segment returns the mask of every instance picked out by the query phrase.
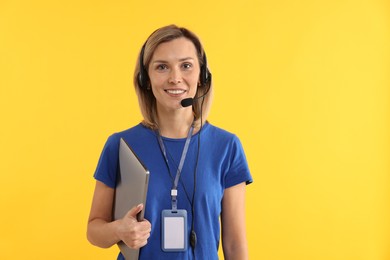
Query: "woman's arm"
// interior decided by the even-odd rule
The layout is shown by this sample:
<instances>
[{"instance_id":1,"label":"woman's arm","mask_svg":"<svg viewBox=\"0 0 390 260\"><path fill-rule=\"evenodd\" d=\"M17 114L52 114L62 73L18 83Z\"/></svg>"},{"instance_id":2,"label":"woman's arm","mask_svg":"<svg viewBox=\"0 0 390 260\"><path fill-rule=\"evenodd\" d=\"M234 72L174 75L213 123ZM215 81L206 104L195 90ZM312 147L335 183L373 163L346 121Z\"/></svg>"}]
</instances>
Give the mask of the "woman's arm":
<instances>
[{"instance_id":1,"label":"woman's arm","mask_svg":"<svg viewBox=\"0 0 390 260\"><path fill-rule=\"evenodd\" d=\"M124 242L130 247L136 249L145 245L150 235L151 227L150 223L146 220L138 222L135 216L142 210L143 206L139 205L131 209L124 218L112 222L112 214L114 195L114 189L97 180L96 182L95 190L92 205L88 222L87 237L91 244L104 248L108 248L122 240Z\"/></svg>"},{"instance_id":2,"label":"woman's arm","mask_svg":"<svg viewBox=\"0 0 390 260\"><path fill-rule=\"evenodd\" d=\"M248 259L248 252L246 235L245 214L245 190L246 184L244 182L226 189L222 201L222 213L221 217L222 229L222 243L225 260L229 260L231 259L236 260L244 260Z\"/></svg>"}]
</instances>

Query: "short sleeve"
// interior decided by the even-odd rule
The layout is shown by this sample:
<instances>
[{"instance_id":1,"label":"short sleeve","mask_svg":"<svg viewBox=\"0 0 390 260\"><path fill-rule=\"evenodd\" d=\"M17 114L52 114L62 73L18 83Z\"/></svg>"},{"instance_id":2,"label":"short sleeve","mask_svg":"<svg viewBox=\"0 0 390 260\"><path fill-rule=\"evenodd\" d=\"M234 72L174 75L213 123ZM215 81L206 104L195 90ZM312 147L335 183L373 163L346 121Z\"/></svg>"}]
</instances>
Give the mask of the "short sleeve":
<instances>
[{"instance_id":1,"label":"short sleeve","mask_svg":"<svg viewBox=\"0 0 390 260\"><path fill-rule=\"evenodd\" d=\"M116 184L116 178L118 169L119 161L119 139L115 134L110 136L106 142L102 152L100 156L96 170L94 174L95 179L102 182L111 188L115 188Z\"/></svg>"},{"instance_id":2,"label":"short sleeve","mask_svg":"<svg viewBox=\"0 0 390 260\"><path fill-rule=\"evenodd\" d=\"M243 182L247 184L254 182L250 173L246 157L241 143L237 136L235 134L229 147L229 166L227 172L225 176L225 188L228 188Z\"/></svg>"}]
</instances>

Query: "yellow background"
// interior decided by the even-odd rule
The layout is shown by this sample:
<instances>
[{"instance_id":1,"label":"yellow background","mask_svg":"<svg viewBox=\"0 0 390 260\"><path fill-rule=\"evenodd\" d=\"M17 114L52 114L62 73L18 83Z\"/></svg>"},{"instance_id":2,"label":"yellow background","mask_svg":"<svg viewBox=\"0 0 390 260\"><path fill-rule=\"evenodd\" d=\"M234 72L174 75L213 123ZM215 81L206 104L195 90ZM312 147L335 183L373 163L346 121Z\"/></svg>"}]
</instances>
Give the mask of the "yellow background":
<instances>
[{"instance_id":1,"label":"yellow background","mask_svg":"<svg viewBox=\"0 0 390 260\"><path fill-rule=\"evenodd\" d=\"M313 0L167 1L102 1L80 0L57 1L31 0L1 0L0 5L0 206L0 259L115 259L118 248L102 249L94 247L86 241L86 226L94 185L93 174L99 155L108 135L138 123L141 119L132 84L132 76L137 53L147 36L156 28L173 23L190 28L200 36L205 46L214 80L215 96L209 121L237 134L243 143L255 182L247 188L247 223L250 259L281 260L390 260L390 177L390 75L390 3L386 0Z\"/></svg>"}]
</instances>

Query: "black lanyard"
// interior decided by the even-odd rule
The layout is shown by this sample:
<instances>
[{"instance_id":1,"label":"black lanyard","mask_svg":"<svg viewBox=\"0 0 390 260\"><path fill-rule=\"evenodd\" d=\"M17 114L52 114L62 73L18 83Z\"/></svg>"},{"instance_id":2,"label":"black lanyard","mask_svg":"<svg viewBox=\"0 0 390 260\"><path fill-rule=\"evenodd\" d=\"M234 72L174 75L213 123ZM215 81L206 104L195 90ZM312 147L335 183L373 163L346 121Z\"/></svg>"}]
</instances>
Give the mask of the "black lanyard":
<instances>
[{"instance_id":1,"label":"black lanyard","mask_svg":"<svg viewBox=\"0 0 390 260\"><path fill-rule=\"evenodd\" d=\"M192 124L188 132L188 133L184 147L182 153L179 165L177 169L177 173L175 178L171 192L172 204L172 210L176 211L177 209L177 188L181 173L187 153L194 128L194 124ZM157 132L158 139L160 147L165 159L168 169L168 171L170 171L166 149L162 138L159 132Z\"/></svg>"}]
</instances>

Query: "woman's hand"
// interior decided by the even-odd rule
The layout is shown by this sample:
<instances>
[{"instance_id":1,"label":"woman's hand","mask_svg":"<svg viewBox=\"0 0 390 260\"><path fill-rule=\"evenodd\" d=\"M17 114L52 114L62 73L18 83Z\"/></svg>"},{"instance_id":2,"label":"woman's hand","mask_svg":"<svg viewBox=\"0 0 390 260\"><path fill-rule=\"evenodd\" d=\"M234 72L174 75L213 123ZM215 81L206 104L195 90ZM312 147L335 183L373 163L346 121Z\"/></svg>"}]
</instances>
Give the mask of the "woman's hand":
<instances>
[{"instance_id":1,"label":"woman's hand","mask_svg":"<svg viewBox=\"0 0 390 260\"><path fill-rule=\"evenodd\" d=\"M144 205L140 204L132 208L127 213L122 219L118 221L117 230L117 236L129 247L133 249L137 249L146 245L147 244L147 240L150 236L151 229L151 225L149 221L145 220L138 222L137 219L137 214L142 211Z\"/></svg>"},{"instance_id":2,"label":"woman's hand","mask_svg":"<svg viewBox=\"0 0 390 260\"><path fill-rule=\"evenodd\" d=\"M137 249L145 245L150 235L151 229L151 225L149 221L145 220L138 222L136 216L143 208L142 204L134 207L130 210L127 213L122 219L112 221L112 213L115 190L109 187L100 181L96 181L95 191L88 223L87 236L91 244L104 248L108 248L122 240L129 248Z\"/></svg>"}]
</instances>

